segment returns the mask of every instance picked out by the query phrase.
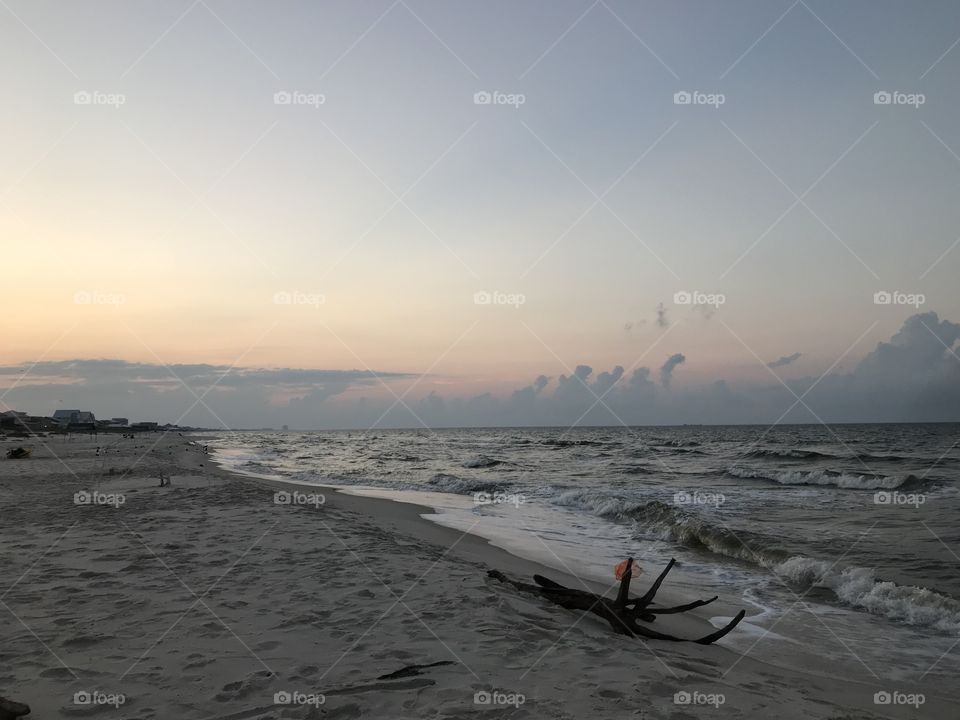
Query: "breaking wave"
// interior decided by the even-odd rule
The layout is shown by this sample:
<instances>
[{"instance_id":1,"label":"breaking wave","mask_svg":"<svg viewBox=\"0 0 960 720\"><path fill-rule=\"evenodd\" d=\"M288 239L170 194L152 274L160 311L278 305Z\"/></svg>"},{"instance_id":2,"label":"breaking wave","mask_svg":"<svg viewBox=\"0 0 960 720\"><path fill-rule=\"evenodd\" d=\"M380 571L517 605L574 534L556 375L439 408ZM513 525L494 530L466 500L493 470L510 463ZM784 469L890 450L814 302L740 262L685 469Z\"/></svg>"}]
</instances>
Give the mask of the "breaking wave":
<instances>
[{"instance_id":1,"label":"breaking wave","mask_svg":"<svg viewBox=\"0 0 960 720\"><path fill-rule=\"evenodd\" d=\"M856 567L840 568L829 562L791 554L771 538L719 525L660 501L631 501L618 496L590 491L568 490L554 499L555 504L587 510L607 519L634 523L643 534L679 543L696 550L706 551L768 569L792 583L807 588L814 586L830 589L842 604L902 623L953 633L960 631L960 601L927 588L900 585L876 578L873 570Z\"/></svg>"},{"instance_id":2,"label":"breaking wave","mask_svg":"<svg viewBox=\"0 0 960 720\"><path fill-rule=\"evenodd\" d=\"M461 465L462 467L471 469L492 467L503 464L507 464L505 461L491 458L484 455L479 455L464 461Z\"/></svg>"},{"instance_id":3,"label":"breaking wave","mask_svg":"<svg viewBox=\"0 0 960 720\"><path fill-rule=\"evenodd\" d=\"M606 519L624 522L632 522L642 534L681 544L693 549L704 551L760 565L773 564L784 561L789 557L789 553L779 547L776 542L753 533L731 529L721 524L712 523L694 514L685 512L678 507L659 501L632 501L619 496L588 490L569 490L552 499L554 504L586 510Z\"/></svg>"},{"instance_id":4,"label":"breaking wave","mask_svg":"<svg viewBox=\"0 0 960 720\"><path fill-rule=\"evenodd\" d=\"M492 480L484 480L473 478L465 478L454 475L440 473L433 476L428 483L443 492L466 494L485 491L490 492L506 490L507 484Z\"/></svg>"},{"instance_id":5,"label":"breaking wave","mask_svg":"<svg viewBox=\"0 0 960 720\"><path fill-rule=\"evenodd\" d=\"M727 469L727 474L737 478L768 480L784 485L802 485L833 486L844 489L881 490L892 490L917 481L917 477L913 475L897 475L883 476L857 475L820 470L806 471L783 471L735 467Z\"/></svg>"},{"instance_id":6,"label":"breaking wave","mask_svg":"<svg viewBox=\"0 0 960 720\"><path fill-rule=\"evenodd\" d=\"M891 581L884 581L876 578L873 570L859 567L834 568L832 563L801 556L794 556L771 568L779 575L799 585L824 587L830 589L842 603L883 617L910 625L926 627L949 633L960 632L960 601L927 588L899 585Z\"/></svg>"}]
</instances>

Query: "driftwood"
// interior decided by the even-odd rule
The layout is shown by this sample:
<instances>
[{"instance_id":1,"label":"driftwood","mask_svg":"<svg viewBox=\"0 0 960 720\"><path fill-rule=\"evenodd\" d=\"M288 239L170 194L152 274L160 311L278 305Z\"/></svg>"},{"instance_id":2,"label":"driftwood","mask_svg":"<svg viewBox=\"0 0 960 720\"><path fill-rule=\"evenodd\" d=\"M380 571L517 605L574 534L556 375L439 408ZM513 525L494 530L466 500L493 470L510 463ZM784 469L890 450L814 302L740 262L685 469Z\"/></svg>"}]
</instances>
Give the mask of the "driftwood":
<instances>
[{"instance_id":1,"label":"driftwood","mask_svg":"<svg viewBox=\"0 0 960 720\"><path fill-rule=\"evenodd\" d=\"M510 584L519 590L540 595L567 609L591 612L607 620L616 632L625 635L672 641L687 641L707 645L719 640L736 627L746 614L742 609L726 626L700 638L692 639L677 637L642 626L639 622L654 622L658 615L682 613L708 604L716 600L718 596L673 607L652 607L654 598L665 578L676 562L672 559L647 592L641 598L629 599L629 587L632 576L633 558L629 558L622 576L617 598L613 600L589 592L568 588L540 575L533 575L535 585L511 580L498 570L487 571L490 577Z\"/></svg>"},{"instance_id":2,"label":"driftwood","mask_svg":"<svg viewBox=\"0 0 960 720\"><path fill-rule=\"evenodd\" d=\"M15 720L30 713L30 708L28 705L0 697L0 720Z\"/></svg>"}]
</instances>

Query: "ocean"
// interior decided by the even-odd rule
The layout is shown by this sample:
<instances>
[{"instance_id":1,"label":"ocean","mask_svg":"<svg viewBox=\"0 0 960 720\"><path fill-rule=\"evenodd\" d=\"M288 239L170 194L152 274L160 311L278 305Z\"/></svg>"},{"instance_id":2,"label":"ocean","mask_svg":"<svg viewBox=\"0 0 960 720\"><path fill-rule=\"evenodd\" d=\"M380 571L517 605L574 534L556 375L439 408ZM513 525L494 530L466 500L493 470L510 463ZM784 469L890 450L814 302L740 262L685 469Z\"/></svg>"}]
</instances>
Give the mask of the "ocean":
<instances>
[{"instance_id":1,"label":"ocean","mask_svg":"<svg viewBox=\"0 0 960 720\"><path fill-rule=\"evenodd\" d=\"M776 663L806 654L822 659L825 673L840 667L855 676L926 680L955 676L960 666L954 647L960 632L960 424L873 424L869 425L715 426L611 428L527 428L217 433L209 443L218 464L237 472L293 482L333 486L434 508L429 520L488 538L510 552L593 579L612 583L612 565L629 555L637 558L649 579L673 556L679 564L666 583L693 597L716 595L749 611L746 621L722 643Z\"/></svg>"}]
</instances>

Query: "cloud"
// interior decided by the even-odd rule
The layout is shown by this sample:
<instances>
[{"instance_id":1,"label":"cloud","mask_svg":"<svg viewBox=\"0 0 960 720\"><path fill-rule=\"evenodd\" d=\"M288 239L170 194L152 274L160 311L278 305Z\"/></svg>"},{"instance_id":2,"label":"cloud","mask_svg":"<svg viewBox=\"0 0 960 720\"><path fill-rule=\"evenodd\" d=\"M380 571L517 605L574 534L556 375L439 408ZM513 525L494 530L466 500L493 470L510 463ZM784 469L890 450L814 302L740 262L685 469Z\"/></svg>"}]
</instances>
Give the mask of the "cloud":
<instances>
[{"instance_id":1,"label":"cloud","mask_svg":"<svg viewBox=\"0 0 960 720\"><path fill-rule=\"evenodd\" d=\"M848 373L832 374L816 387L812 399L816 410L842 422L872 421L893 422L950 421L960 419L960 360L954 347L960 338L960 324L940 319L934 311L911 316L888 342L881 342Z\"/></svg>"},{"instance_id":2,"label":"cloud","mask_svg":"<svg viewBox=\"0 0 960 720\"><path fill-rule=\"evenodd\" d=\"M735 383L719 378L703 384L675 384L674 372L688 357L678 351L658 366L633 368L628 372L620 365L599 373L586 363L552 380L545 372L509 394L460 397L449 395L448 384L426 376L421 393L400 403L380 385L411 379L413 374L353 370L234 368L221 365L164 365L113 360L76 360L0 367L0 386L8 389L0 406L47 414L60 407L90 408L102 417L120 416L213 427L289 426L303 429L480 426L709 424L795 422L907 422L960 420L960 360L956 357L960 326L931 312L911 316L891 338L876 345L849 372L834 371L823 377L795 378L785 382ZM27 377L15 387L18 377L29 370ZM183 379L187 389L171 373Z\"/></svg>"},{"instance_id":3,"label":"cloud","mask_svg":"<svg viewBox=\"0 0 960 720\"><path fill-rule=\"evenodd\" d=\"M802 356L801 352L796 352L788 356L783 356L774 361L767 363L767 367L773 369L786 366L791 364Z\"/></svg>"},{"instance_id":4,"label":"cloud","mask_svg":"<svg viewBox=\"0 0 960 720\"><path fill-rule=\"evenodd\" d=\"M122 416L215 427L256 425L276 405L285 405L297 412L352 390L377 387L383 382L414 378L414 374L365 370L336 370L289 368L248 368L208 364L161 364L130 362L113 359L74 359L61 361L45 361L0 367L0 388L5 390L2 406L15 407L39 414L49 414L63 406L89 408L102 417Z\"/></svg>"},{"instance_id":5,"label":"cloud","mask_svg":"<svg viewBox=\"0 0 960 720\"><path fill-rule=\"evenodd\" d=\"M511 398L514 403L525 405L531 404L549 383L548 377L544 375L539 375L531 385L524 387L513 392Z\"/></svg>"},{"instance_id":6,"label":"cloud","mask_svg":"<svg viewBox=\"0 0 960 720\"><path fill-rule=\"evenodd\" d=\"M660 369L660 382L663 387L669 387L672 379L672 374L675 368L686 361L686 357L680 353L676 353L669 357Z\"/></svg>"}]
</instances>

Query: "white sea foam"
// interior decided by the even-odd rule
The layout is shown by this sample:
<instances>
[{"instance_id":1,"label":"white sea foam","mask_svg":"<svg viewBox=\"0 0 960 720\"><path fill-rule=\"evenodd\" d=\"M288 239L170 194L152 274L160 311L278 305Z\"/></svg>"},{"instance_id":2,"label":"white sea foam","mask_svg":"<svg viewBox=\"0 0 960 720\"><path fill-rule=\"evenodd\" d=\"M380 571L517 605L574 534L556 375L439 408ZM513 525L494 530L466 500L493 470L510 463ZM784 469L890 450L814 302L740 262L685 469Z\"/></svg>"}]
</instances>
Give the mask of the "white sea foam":
<instances>
[{"instance_id":1,"label":"white sea foam","mask_svg":"<svg viewBox=\"0 0 960 720\"><path fill-rule=\"evenodd\" d=\"M891 581L878 580L873 570L867 568L851 567L840 569L825 561L801 556L795 556L771 568L778 574L799 585L826 587L833 591L841 602L874 614L911 625L929 627L945 632L954 633L960 631L960 601L925 588L899 585Z\"/></svg>"},{"instance_id":2,"label":"white sea foam","mask_svg":"<svg viewBox=\"0 0 960 720\"><path fill-rule=\"evenodd\" d=\"M734 466L728 469L728 475L746 479L761 479L773 481L785 485L806 485L833 486L845 489L896 489L915 479L913 475L897 475L883 476L857 475L842 473L835 473L824 470L802 471L793 471L746 468Z\"/></svg>"}]
</instances>

